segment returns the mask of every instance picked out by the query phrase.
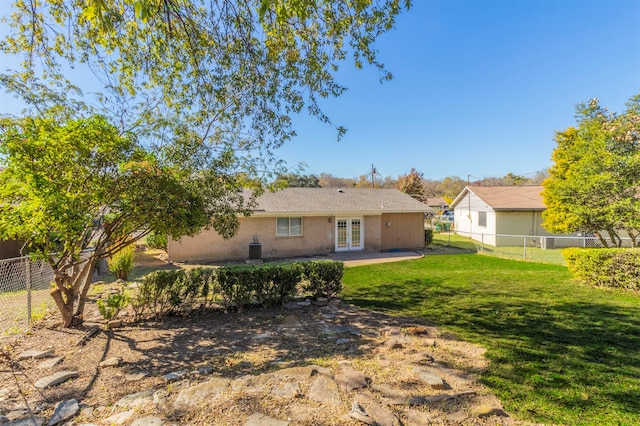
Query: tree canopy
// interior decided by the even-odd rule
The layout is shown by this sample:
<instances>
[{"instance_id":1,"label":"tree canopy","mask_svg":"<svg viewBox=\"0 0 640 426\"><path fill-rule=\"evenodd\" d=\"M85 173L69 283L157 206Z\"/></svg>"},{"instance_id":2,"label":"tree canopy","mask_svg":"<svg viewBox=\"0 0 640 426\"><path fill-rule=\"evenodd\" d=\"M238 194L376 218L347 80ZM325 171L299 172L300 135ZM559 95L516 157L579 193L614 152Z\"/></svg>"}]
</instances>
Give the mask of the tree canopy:
<instances>
[{"instance_id":1,"label":"tree canopy","mask_svg":"<svg viewBox=\"0 0 640 426\"><path fill-rule=\"evenodd\" d=\"M545 227L548 231L566 233L579 231L597 233L605 246L620 244L622 236L629 235L635 247L640 233L640 95L635 95L626 105L626 110L619 114L609 112L596 98L577 107L577 126L556 133L555 140L557 145L552 156L554 163L549 172L551 176L543 182L544 188L543 194L547 208L543 214Z\"/></svg>"},{"instance_id":2,"label":"tree canopy","mask_svg":"<svg viewBox=\"0 0 640 426\"><path fill-rule=\"evenodd\" d=\"M418 200L424 200L424 177L423 173L419 172L413 167L410 172L407 174L399 176L397 183L397 188L401 191L405 193Z\"/></svg>"}]
</instances>

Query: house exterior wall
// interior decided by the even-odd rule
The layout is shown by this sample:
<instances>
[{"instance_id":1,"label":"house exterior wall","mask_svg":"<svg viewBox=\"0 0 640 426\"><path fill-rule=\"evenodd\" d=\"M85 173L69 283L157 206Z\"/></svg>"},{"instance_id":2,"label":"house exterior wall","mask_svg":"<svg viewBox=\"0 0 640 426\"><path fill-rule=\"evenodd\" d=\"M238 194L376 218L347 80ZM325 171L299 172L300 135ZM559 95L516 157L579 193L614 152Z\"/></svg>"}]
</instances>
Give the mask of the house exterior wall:
<instances>
[{"instance_id":1,"label":"house exterior wall","mask_svg":"<svg viewBox=\"0 0 640 426\"><path fill-rule=\"evenodd\" d=\"M381 232L381 250L418 248L424 246L424 213L391 213L389 214L382 214L378 228Z\"/></svg>"},{"instance_id":2,"label":"house exterior wall","mask_svg":"<svg viewBox=\"0 0 640 426\"><path fill-rule=\"evenodd\" d=\"M455 232L461 235L469 237L484 244L492 245L496 245L496 223L497 218L496 213L491 206L488 205L474 194L470 193L454 207L454 228ZM486 213L486 226L479 226L480 211Z\"/></svg>"},{"instance_id":3,"label":"house exterior wall","mask_svg":"<svg viewBox=\"0 0 640 426\"><path fill-rule=\"evenodd\" d=\"M255 234L262 246L262 258L267 259L327 254L335 251L335 216L329 223L329 216L311 216L303 217L303 236L280 237L276 236L276 217L265 217L253 216L248 218L239 218L240 225L237 235L226 241L213 230L204 231L193 237L184 237L179 241L169 240L167 249L170 260L181 262L211 262L225 260L246 260L249 256L249 246ZM373 251L396 248L415 248L424 246L424 213L407 213L364 216L364 250ZM386 222L390 222L391 226L387 229ZM348 217L358 217L356 214Z\"/></svg>"},{"instance_id":4,"label":"house exterior wall","mask_svg":"<svg viewBox=\"0 0 640 426\"><path fill-rule=\"evenodd\" d=\"M542 217L540 211L501 211L497 213L497 221L496 234L504 234L497 237L496 246L519 246L523 244L523 237L509 237L509 235L526 236L535 236L548 235L542 226Z\"/></svg>"}]
</instances>

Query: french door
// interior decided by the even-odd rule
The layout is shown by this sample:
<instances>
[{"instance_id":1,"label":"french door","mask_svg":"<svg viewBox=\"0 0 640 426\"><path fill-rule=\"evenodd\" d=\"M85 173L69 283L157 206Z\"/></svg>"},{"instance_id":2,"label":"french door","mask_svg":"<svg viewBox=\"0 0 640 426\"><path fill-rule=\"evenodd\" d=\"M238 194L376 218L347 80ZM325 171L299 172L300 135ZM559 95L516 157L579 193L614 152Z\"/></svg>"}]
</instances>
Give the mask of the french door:
<instances>
[{"instance_id":1,"label":"french door","mask_svg":"<svg viewBox=\"0 0 640 426\"><path fill-rule=\"evenodd\" d=\"M364 246L363 237L363 218L360 217L356 218L342 218L338 217L335 222L336 224L336 243L335 248L336 252L343 251L362 250Z\"/></svg>"}]
</instances>

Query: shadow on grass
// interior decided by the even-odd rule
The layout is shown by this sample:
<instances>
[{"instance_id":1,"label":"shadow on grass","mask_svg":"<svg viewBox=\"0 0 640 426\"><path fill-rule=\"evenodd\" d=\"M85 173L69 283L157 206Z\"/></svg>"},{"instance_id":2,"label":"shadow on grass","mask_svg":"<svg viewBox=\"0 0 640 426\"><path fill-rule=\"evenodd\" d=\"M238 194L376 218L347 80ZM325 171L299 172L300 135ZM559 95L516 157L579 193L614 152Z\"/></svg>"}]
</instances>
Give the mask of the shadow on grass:
<instances>
[{"instance_id":1,"label":"shadow on grass","mask_svg":"<svg viewBox=\"0 0 640 426\"><path fill-rule=\"evenodd\" d=\"M473 286L455 286L434 278L426 277L347 290L345 300L362 307L401 314L418 315L456 333L462 338L481 344L488 349L487 356L491 361L489 369L481 375L483 382L492 388L510 411L520 417L546 423L563 424L639 424L640 418L640 304L608 302L604 300L581 300L577 298L548 296L544 297L485 293L481 297Z\"/></svg>"}]
</instances>

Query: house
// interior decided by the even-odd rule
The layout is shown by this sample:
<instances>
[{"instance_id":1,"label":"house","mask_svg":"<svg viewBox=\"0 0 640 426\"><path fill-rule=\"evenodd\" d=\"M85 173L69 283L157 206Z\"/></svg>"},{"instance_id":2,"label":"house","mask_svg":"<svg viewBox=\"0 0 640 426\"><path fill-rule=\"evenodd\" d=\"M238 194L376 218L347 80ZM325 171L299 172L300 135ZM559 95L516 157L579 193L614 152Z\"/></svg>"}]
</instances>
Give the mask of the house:
<instances>
[{"instance_id":1,"label":"house","mask_svg":"<svg viewBox=\"0 0 640 426\"><path fill-rule=\"evenodd\" d=\"M554 236L543 228L542 212L546 209L542 195L543 186L467 186L456 198L451 205L454 211L455 232L486 244L496 246L512 246L522 244L522 238L513 236ZM553 245L553 238L541 239L542 244Z\"/></svg>"},{"instance_id":2,"label":"house","mask_svg":"<svg viewBox=\"0 0 640 426\"><path fill-rule=\"evenodd\" d=\"M449 206L447 202L441 197L427 197L424 202L426 205L433 209L437 212L441 212L449 208Z\"/></svg>"},{"instance_id":3,"label":"house","mask_svg":"<svg viewBox=\"0 0 640 426\"><path fill-rule=\"evenodd\" d=\"M207 262L225 260L243 260L249 257L249 244L256 239L261 245L262 258L279 258L318 255L342 251L380 251L396 249L410 249L424 247L424 214L431 208L396 189L364 189L308 188L288 188L275 192L266 192L257 198L257 204L250 217L239 217L240 226L237 235L226 241L213 230L206 230L193 237L185 237L178 241L169 240L167 252L171 261L194 261Z\"/></svg>"}]
</instances>

